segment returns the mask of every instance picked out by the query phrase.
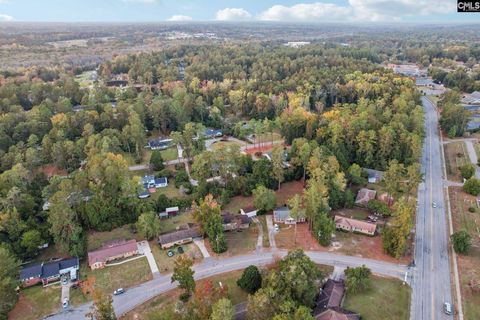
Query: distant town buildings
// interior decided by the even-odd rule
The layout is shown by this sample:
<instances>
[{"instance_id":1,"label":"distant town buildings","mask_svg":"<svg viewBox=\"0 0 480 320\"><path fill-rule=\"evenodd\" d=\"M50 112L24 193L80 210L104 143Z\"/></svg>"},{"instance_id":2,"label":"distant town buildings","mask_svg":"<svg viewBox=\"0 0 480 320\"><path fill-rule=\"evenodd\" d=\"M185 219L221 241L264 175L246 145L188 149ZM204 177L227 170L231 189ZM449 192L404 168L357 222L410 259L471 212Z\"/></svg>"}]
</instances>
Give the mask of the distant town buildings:
<instances>
[{"instance_id":1,"label":"distant town buildings","mask_svg":"<svg viewBox=\"0 0 480 320\"><path fill-rule=\"evenodd\" d=\"M311 43L307 41L297 41L295 42L288 42L284 44L285 46L293 48L299 48L303 46L308 45Z\"/></svg>"}]
</instances>

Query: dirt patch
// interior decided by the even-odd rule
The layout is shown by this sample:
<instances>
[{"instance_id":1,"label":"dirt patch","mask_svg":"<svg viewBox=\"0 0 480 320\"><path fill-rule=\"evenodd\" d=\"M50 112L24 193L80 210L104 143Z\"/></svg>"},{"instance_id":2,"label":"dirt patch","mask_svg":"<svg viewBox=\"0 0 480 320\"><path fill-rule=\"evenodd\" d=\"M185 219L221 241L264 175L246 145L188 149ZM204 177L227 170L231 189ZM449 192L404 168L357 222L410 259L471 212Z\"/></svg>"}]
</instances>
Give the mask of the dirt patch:
<instances>
[{"instance_id":1,"label":"dirt patch","mask_svg":"<svg viewBox=\"0 0 480 320\"><path fill-rule=\"evenodd\" d=\"M286 204L289 199L291 199L294 195L299 194L301 195L303 192L303 181L291 181L282 184L280 190L276 190L277 201L277 205L280 206Z\"/></svg>"},{"instance_id":2,"label":"dirt patch","mask_svg":"<svg viewBox=\"0 0 480 320\"><path fill-rule=\"evenodd\" d=\"M308 223L301 223L297 225L296 239L295 236L295 225L280 225L280 231L275 234L275 239L277 247L283 249L290 249L301 248L305 250L312 251L326 251L327 248L322 247L312 235L308 228Z\"/></svg>"}]
</instances>

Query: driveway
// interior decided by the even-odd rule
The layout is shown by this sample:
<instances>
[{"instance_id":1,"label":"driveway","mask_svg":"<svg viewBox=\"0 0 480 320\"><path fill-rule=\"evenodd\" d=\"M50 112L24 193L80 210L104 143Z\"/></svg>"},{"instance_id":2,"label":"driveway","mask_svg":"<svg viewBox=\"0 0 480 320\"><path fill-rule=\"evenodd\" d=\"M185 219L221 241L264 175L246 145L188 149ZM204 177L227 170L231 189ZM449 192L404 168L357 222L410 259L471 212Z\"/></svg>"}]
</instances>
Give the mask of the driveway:
<instances>
[{"instance_id":1,"label":"driveway","mask_svg":"<svg viewBox=\"0 0 480 320\"><path fill-rule=\"evenodd\" d=\"M137 246L139 253L144 255L147 259L152 273L154 278L159 276L160 275L159 270L154 257L151 251L150 245L149 245L148 241L139 241L141 242L137 242Z\"/></svg>"},{"instance_id":2,"label":"driveway","mask_svg":"<svg viewBox=\"0 0 480 320\"><path fill-rule=\"evenodd\" d=\"M275 249L276 249L275 236L276 231L275 231L273 223L273 219L272 215L268 215L266 216L266 220L269 236L270 248Z\"/></svg>"},{"instance_id":3,"label":"driveway","mask_svg":"<svg viewBox=\"0 0 480 320\"><path fill-rule=\"evenodd\" d=\"M263 249L263 233L264 231L262 225L258 219L257 217L252 217L252 221L257 225L259 232L257 240L256 250L259 251Z\"/></svg>"},{"instance_id":4,"label":"driveway","mask_svg":"<svg viewBox=\"0 0 480 320\"><path fill-rule=\"evenodd\" d=\"M209 252L208 251L205 246L204 239L194 239L193 241L196 246L198 247L202 254L204 258L209 258L210 256Z\"/></svg>"},{"instance_id":5,"label":"driveway","mask_svg":"<svg viewBox=\"0 0 480 320\"><path fill-rule=\"evenodd\" d=\"M70 300L69 296L71 283L72 282L68 281L67 284L61 284L61 299L60 304L61 302L61 308L63 308L63 303L64 299L66 299Z\"/></svg>"}]
</instances>

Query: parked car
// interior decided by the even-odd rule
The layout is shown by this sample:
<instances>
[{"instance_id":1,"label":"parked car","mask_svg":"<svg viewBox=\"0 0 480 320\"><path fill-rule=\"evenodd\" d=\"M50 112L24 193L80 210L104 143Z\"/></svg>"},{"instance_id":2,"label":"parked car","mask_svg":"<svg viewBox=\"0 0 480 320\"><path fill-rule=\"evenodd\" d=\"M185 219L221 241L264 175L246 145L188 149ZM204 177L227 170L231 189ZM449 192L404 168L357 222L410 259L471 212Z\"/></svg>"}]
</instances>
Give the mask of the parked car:
<instances>
[{"instance_id":1,"label":"parked car","mask_svg":"<svg viewBox=\"0 0 480 320\"><path fill-rule=\"evenodd\" d=\"M115 290L113 294L115 295L119 295L124 293L126 291L122 288L119 288Z\"/></svg>"},{"instance_id":2,"label":"parked car","mask_svg":"<svg viewBox=\"0 0 480 320\"><path fill-rule=\"evenodd\" d=\"M67 308L69 304L69 300L70 299L66 298L64 299L62 304L63 308Z\"/></svg>"},{"instance_id":3,"label":"parked car","mask_svg":"<svg viewBox=\"0 0 480 320\"><path fill-rule=\"evenodd\" d=\"M63 284L61 285L66 285L68 282L68 278L67 277L63 277L61 283Z\"/></svg>"},{"instance_id":4,"label":"parked car","mask_svg":"<svg viewBox=\"0 0 480 320\"><path fill-rule=\"evenodd\" d=\"M168 258L169 257L173 257L174 255L174 251L172 250L168 250L167 253Z\"/></svg>"},{"instance_id":5,"label":"parked car","mask_svg":"<svg viewBox=\"0 0 480 320\"><path fill-rule=\"evenodd\" d=\"M183 254L184 252L184 251L183 247L179 246L177 250L178 254Z\"/></svg>"},{"instance_id":6,"label":"parked car","mask_svg":"<svg viewBox=\"0 0 480 320\"><path fill-rule=\"evenodd\" d=\"M274 230L277 231L279 231L279 225L277 224L274 225Z\"/></svg>"},{"instance_id":7,"label":"parked car","mask_svg":"<svg viewBox=\"0 0 480 320\"><path fill-rule=\"evenodd\" d=\"M432 205L433 208L437 208L437 203L435 202L433 202Z\"/></svg>"},{"instance_id":8,"label":"parked car","mask_svg":"<svg viewBox=\"0 0 480 320\"><path fill-rule=\"evenodd\" d=\"M443 307L445 314L450 315L452 315L452 307L450 303L446 302L445 302L443 306Z\"/></svg>"}]
</instances>

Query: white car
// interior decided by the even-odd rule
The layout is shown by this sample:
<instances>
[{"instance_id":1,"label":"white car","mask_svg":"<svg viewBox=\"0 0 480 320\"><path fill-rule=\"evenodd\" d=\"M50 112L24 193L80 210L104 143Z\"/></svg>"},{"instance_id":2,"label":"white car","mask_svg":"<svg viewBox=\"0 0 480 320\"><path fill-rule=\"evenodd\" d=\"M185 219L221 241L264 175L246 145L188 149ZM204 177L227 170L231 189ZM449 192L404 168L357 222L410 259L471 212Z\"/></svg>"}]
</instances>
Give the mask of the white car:
<instances>
[{"instance_id":1,"label":"white car","mask_svg":"<svg viewBox=\"0 0 480 320\"><path fill-rule=\"evenodd\" d=\"M435 202L433 202L432 205L433 208L437 208L437 203Z\"/></svg>"},{"instance_id":2,"label":"white car","mask_svg":"<svg viewBox=\"0 0 480 320\"><path fill-rule=\"evenodd\" d=\"M67 308L69 304L69 300L70 299L66 298L64 299L62 304L63 308Z\"/></svg>"},{"instance_id":3,"label":"white car","mask_svg":"<svg viewBox=\"0 0 480 320\"><path fill-rule=\"evenodd\" d=\"M279 230L279 225L277 224L274 225L274 230L278 232Z\"/></svg>"},{"instance_id":4,"label":"white car","mask_svg":"<svg viewBox=\"0 0 480 320\"><path fill-rule=\"evenodd\" d=\"M443 307L445 314L450 315L452 315L452 307L450 303L446 302L445 302L443 306Z\"/></svg>"},{"instance_id":5,"label":"white car","mask_svg":"<svg viewBox=\"0 0 480 320\"><path fill-rule=\"evenodd\" d=\"M116 289L113 294L115 295L119 295L124 293L126 291L122 288L118 288L120 289Z\"/></svg>"}]
</instances>

